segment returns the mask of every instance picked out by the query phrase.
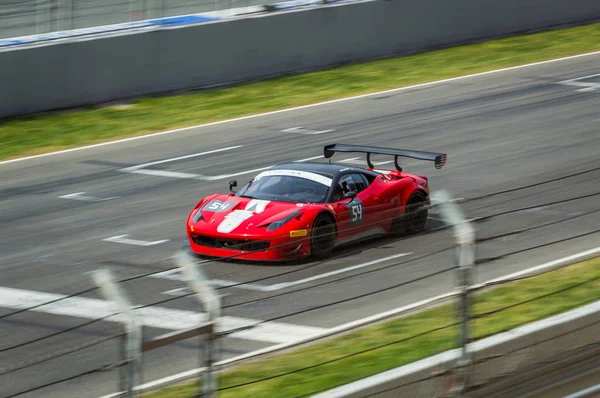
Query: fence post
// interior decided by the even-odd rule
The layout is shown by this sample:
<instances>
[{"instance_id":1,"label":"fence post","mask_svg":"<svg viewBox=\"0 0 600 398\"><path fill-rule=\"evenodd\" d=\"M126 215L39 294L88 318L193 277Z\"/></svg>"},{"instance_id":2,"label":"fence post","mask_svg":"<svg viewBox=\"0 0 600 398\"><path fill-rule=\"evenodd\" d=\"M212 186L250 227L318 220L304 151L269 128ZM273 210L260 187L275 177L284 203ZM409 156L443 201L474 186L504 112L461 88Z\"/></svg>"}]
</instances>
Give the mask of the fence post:
<instances>
[{"instance_id":1,"label":"fence post","mask_svg":"<svg viewBox=\"0 0 600 398\"><path fill-rule=\"evenodd\" d=\"M456 261L458 266L457 279L457 288L459 292L458 314L461 324L459 342L461 349L461 355L457 363L458 371L461 383L460 392L464 391L467 385L468 379L467 367L471 364L471 359L468 347L470 340L470 304L469 289L472 279L472 275L475 259L475 230L458 207L452 201L449 194L445 191L440 191L436 196L436 201L440 203L441 211L445 222L452 225L457 246L456 249Z\"/></svg>"},{"instance_id":2,"label":"fence post","mask_svg":"<svg viewBox=\"0 0 600 398\"><path fill-rule=\"evenodd\" d=\"M201 266L195 263L186 252L180 251L175 256L175 260L184 275L186 281L194 292L197 299L208 316L208 321L213 323L213 327L211 332L208 337L202 336L204 344L204 362L205 370L203 387L204 397L210 398L217 397L217 375L214 369L214 364L217 360L217 340L215 336L217 320L220 316L221 307L220 298L209 283L209 279L204 272Z\"/></svg>"},{"instance_id":3,"label":"fence post","mask_svg":"<svg viewBox=\"0 0 600 398\"><path fill-rule=\"evenodd\" d=\"M112 275L108 269L102 269L93 271L92 276L96 284L101 290L102 294L115 310L122 316L123 324L126 334L123 340L124 361L127 367L120 372L120 377L121 391L125 391L126 397L135 397L134 388L141 358L141 328L136 321L132 308L132 305L125 293L115 282Z\"/></svg>"}]
</instances>

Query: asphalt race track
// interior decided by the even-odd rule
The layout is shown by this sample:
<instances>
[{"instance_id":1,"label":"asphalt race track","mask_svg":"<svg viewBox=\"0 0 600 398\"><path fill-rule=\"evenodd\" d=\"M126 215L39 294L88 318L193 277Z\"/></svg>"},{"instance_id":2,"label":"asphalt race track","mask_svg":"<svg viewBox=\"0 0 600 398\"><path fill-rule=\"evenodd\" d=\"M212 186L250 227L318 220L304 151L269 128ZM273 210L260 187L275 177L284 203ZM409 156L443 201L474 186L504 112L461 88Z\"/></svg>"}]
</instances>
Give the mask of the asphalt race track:
<instances>
[{"instance_id":1,"label":"asphalt race track","mask_svg":"<svg viewBox=\"0 0 600 398\"><path fill-rule=\"evenodd\" d=\"M109 266L119 278L135 278L122 284L136 306L171 300L143 310L146 338L193 325L198 306L192 297L176 297L186 292L177 272L134 277L175 267L171 256L186 243L184 223L189 211L203 194L228 190L228 180L246 181L255 173L244 173L281 162L319 157L325 144L338 142L446 152L449 160L445 168L437 171L431 163L409 160L402 163L406 171L429 175L433 191L447 188L455 198L467 199L461 206L469 218L504 213L477 223L478 238L490 237L527 227L527 231L487 241L478 246L476 280L482 281L599 246L600 228L600 78L579 79L600 73L600 54L569 60L204 127L51 156L1 164L0 195L0 396L6 397L107 365L103 371L18 396L27 397L97 397L117 391L117 371L109 366L119 358L116 341L100 341L121 331L118 322L101 320L67 332L63 331L109 314L96 300L101 298L97 290L9 316L18 309L93 288L89 271ZM452 290L455 279L452 231L443 229L399 240L377 239L337 250L330 260L272 266L219 261L204 267L223 294L225 330L262 320L262 325L223 339L221 360L277 344L294 341L332 327ZM196 342L188 341L149 353L144 360L144 382L198 367ZM427 227L430 231L443 225L436 209ZM70 354L69 349L97 342L95 346ZM333 160L344 160L356 156L339 154ZM201 180L197 175L216 176L212 181ZM575 78L580 85L560 83Z\"/></svg>"}]
</instances>

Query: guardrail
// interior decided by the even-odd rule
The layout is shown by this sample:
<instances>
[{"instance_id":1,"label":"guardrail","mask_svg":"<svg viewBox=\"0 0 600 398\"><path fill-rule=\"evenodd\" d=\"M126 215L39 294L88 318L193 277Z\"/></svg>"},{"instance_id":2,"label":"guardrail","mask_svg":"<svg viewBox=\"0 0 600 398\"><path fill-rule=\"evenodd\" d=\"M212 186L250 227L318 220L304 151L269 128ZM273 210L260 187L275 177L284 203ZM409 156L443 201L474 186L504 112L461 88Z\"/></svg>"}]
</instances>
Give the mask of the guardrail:
<instances>
[{"instance_id":1,"label":"guardrail","mask_svg":"<svg viewBox=\"0 0 600 398\"><path fill-rule=\"evenodd\" d=\"M182 0L177 1L157 0L114 0L107 2L100 0L34 0L27 2L20 2L12 4L0 4L0 48L28 45L37 43L93 36L99 37L103 35L126 31L153 30L169 27L189 25L251 15L310 7L316 7L326 4L338 4L359 0L295 0L272 3L266 3L262 0L208 0L197 2Z\"/></svg>"},{"instance_id":2,"label":"guardrail","mask_svg":"<svg viewBox=\"0 0 600 398\"><path fill-rule=\"evenodd\" d=\"M31 0L27 1L5 1L0 4L0 38L14 37L60 31L134 22L139 21L216 11L220 10L258 5L262 5L262 0L202 0L198 1L188 0Z\"/></svg>"},{"instance_id":3,"label":"guardrail","mask_svg":"<svg viewBox=\"0 0 600 398\"><path fill-rule=\"evenodd\" d=\"M379 398L414 397L422 396L423 391L432 392L424 396L456 396L454 394L470 398L499 397L514 394L525 380L531 380L535 377L548 377L551 371L559 371L573 364L587 366L592 360L597 370L600 350L600 300L586 306L469 344L468 348L472 361L467 370L468 384L462 385L463 380L456 371L456 364L463 354L460 349L448 351L314 396L314 398L353 398L377 396ZM537 392L548 398L556 396L549 393L556 386L538 384Z\"/></svg>"}]
</instances>

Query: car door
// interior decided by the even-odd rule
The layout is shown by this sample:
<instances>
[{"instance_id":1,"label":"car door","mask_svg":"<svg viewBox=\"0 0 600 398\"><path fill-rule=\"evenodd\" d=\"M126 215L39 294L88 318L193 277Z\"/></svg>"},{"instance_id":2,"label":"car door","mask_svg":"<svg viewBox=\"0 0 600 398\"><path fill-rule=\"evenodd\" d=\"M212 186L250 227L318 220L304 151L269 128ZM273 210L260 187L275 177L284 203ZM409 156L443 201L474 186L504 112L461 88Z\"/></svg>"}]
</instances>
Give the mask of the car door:
<instances>
[{"instance_id":1,"label":"car door","mask_svg":"<svg viewBox=\"0 0 600 398\"><path fill-rule=\"evenodd\" d=\"M360 173L349 173L339 177L335 185L332 200L337 219L339 239L344 239L365 231L373 227L370 223L371 215L368 207L371 203L371 198L367 191L368 182ZM351 197L347 196L351 192L355 194Z\"/></svg>"}]
</instances>

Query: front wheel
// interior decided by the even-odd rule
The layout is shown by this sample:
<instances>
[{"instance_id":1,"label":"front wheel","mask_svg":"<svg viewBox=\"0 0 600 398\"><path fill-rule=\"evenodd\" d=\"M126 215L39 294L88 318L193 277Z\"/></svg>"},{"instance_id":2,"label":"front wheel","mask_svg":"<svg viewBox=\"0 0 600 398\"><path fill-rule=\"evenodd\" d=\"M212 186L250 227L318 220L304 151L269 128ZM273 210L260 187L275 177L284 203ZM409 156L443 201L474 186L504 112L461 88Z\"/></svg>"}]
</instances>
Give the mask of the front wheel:
<instances>
[{"instance_id":1,"label":"front wheel","mask_svg":"<svg viewBox=\"0 0 600 398\"><path fill-rule=\"evenodd\" d=\"M319 214L313 224L311 236L311 255L317 258L323 258L328 256L332 250L335 243L335 225L333 220L328 216L324 214Z\"/></svg>"}]
</instances>

